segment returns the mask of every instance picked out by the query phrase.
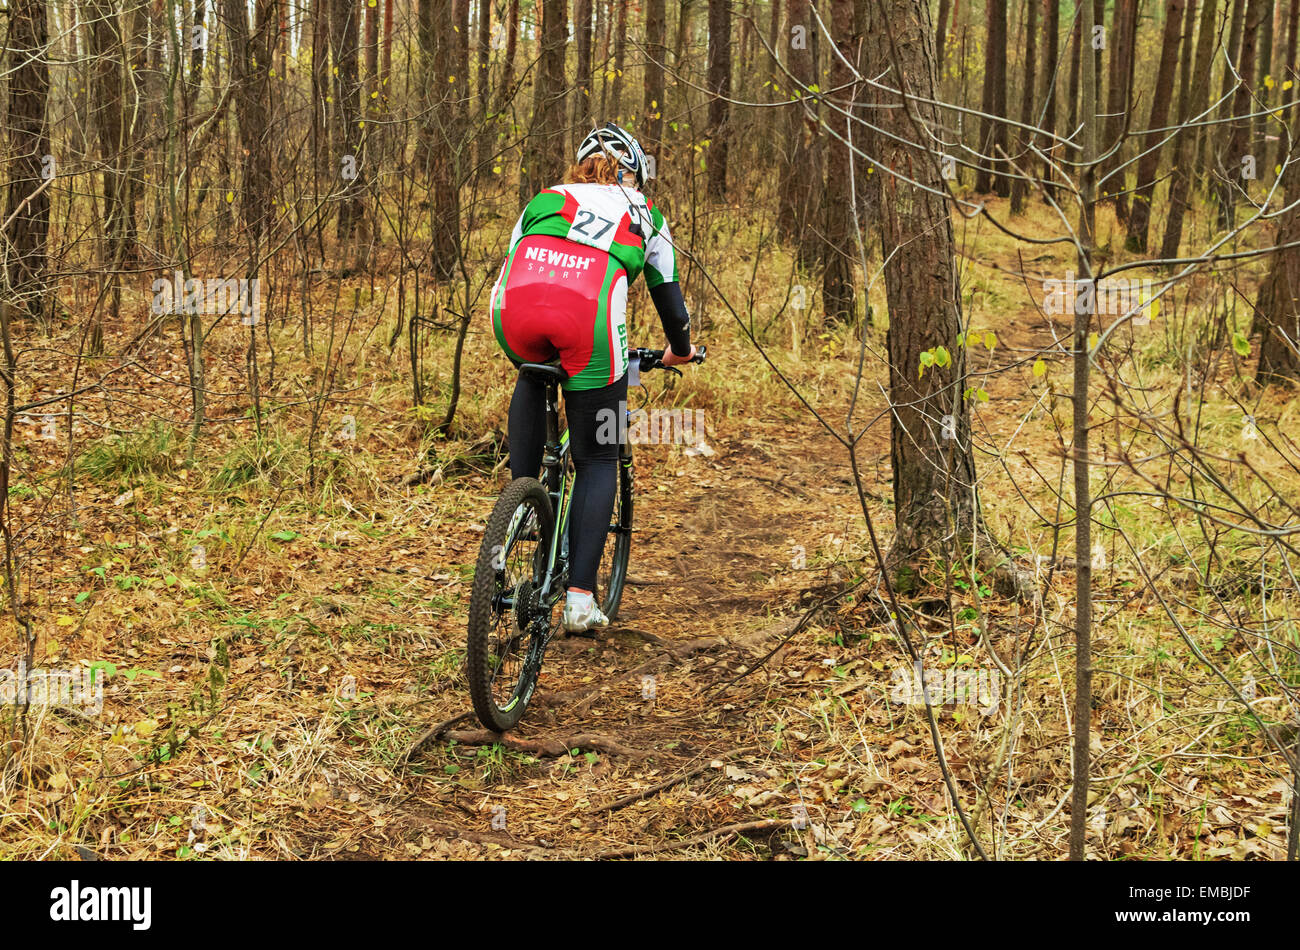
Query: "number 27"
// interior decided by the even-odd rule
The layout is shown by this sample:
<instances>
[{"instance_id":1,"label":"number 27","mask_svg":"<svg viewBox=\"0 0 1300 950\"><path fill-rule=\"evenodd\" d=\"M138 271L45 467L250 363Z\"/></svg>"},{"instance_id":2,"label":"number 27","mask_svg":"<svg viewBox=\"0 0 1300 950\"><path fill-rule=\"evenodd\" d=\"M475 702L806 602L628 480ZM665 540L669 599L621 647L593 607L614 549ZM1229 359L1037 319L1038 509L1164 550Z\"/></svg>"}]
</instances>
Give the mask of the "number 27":
<instances>
[{"instance_id":1,"label":"number 27","mask_svg":"<svg viewBox=\"0 0 1300 950\"><path fill-rule=\"evenodd\" d=\"M576 215L576 219L573 225L573 230L593 240L598 240L616 223L608 219L597 215L590 211L580 209ZM593 234L588 231L587 227L597 221L602 222L603 226Z\"/></svg>"}]
</instances>

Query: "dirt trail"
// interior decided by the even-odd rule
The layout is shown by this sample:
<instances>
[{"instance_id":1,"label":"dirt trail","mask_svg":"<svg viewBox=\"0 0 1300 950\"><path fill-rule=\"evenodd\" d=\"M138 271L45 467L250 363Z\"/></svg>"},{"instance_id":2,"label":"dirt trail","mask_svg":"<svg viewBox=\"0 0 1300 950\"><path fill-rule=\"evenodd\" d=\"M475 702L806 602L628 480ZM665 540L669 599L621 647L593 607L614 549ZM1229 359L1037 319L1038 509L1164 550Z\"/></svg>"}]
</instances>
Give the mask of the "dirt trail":
<instances>
[{"instance_id":1,"label":"dirt trail","mask_svg":"<svg viewBox=\"0 0 1300 950\"><path fill-rule=\"evenodd\" d=\"M815 551L859 518L850 482L838 472L843 450L815 426L750 419L743 434L724 430L712 436L713 457L687 456L677 447L645 447L638 456L636 528L628 589L618 622L595 638L571 637L551 644L538 693L523 721L496 750L471 715L416 750L383 807L383 824L358 830L335 852L367 857L518 855L589 856L671 852L738 841L741 835L765 841L776 833L798 844L808 831L791 827L792 807L783 793L736 796L736 785L788 774L789 738L781 743L764 708L789 648L734 685L726 686L779 644L820 588L838 584L825 569L809 569ZM453 716L469 708L462 680L453 680L434 705ZM464 604L453 613L463 638Z\"/></svg>"}]
</instances>

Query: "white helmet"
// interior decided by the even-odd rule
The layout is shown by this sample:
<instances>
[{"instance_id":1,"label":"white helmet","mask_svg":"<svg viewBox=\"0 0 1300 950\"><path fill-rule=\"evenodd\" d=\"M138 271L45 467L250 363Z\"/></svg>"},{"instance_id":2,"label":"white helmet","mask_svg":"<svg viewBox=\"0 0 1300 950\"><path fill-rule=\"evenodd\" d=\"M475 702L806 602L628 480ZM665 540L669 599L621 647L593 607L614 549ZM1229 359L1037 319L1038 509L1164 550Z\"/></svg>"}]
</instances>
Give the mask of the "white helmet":
<instances>
[{"instance_id":1,"label":"white helmet","mask_svg":"<svg viewBox=\"0 0 1300 950\"><path fill-rule=\"evenodd\" d=\"M648 176L648 164L647 157L636 139L629 133L610 121L604 128L595 129L584 138L577 151L576 161L581 162L596 154L605 153L617 158L620 165L634 174L637 189L644 188Z\"/></svg>"}]
</instances>

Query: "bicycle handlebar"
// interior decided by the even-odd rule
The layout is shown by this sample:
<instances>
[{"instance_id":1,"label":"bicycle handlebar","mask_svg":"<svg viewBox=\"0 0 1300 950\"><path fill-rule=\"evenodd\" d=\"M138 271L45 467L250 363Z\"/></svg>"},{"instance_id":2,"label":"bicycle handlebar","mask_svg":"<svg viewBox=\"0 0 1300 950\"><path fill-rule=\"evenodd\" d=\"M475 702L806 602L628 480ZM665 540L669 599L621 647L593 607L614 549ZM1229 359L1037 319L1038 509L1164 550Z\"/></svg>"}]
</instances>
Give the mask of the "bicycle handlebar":
<instances>
[{"instance_id":1,"label":"bicycle handlebar","mask_svg":"<svg viewBox=\"0 0 1300 950\"><path fill-rule=\"evenodd\" d=\"M675 367L667 367L661 362L665 351L661 349L633 348L629 350L629 363L634 359L639 361L640 372L644 372L654 369L665 369L678 372ZM695 354L689 362L696 363L701 363L705 361L707 350L706 345L697 345Z\"/></svg>"}]
</instances>

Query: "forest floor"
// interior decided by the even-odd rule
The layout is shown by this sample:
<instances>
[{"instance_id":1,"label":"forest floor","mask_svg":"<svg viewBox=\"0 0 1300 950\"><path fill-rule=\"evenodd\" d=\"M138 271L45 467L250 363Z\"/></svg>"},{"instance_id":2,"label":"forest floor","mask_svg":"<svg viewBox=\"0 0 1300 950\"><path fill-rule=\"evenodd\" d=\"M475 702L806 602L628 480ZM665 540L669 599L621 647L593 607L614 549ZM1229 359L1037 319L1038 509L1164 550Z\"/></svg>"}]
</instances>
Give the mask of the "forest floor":
<instances>
[{"instance_id":1,"label":"forest floor","mask_svg":"<svg viewBox=\"0 0 1300 950\"><path fill-rule=\"evenodd\" d=\"M521 858L673 857L800 858L954 858L969 853L921 707L898 698L909 664L884 611L846 450L798 404L733 328L714 318L709 361L666 390L663 377L647 381L652 404L704 409L711 456L675 446L639 446L631 576L617 623L593 636L555 640L526 719L502 740L474 722L462 671L468 590L484 522L505 479L499 439L511 377L481 319L467 342L466 392L453 439L433 442L410 407L406 354L383 346L393 326L380 297L362 294L368 318L338 329L335 396L310 397L329 370L302 356L293 321L266 330L280 363L261 367L267 421L259 437L248 417L244 332L211 336L211 419L193 465L185 462L186 375L174 326L131 347L132 333L106 332L108 358L81 367L82 379L111 370L111 383L85 394L77 406L78 462L69 492L67 437L43 438L39 417L22 427L15 501L38 663L50 668L110 663L102 714L33 706L23 721L0 710L0 857ZM1001 653L1035 638L1042 646L1015 702L936 707L945 760L984 844L1001 857L1059 857L1068 830L1071 573L1059 566L1048 585L1038 543L1048 535L1020 494L1051 512L1052 486L1034 466L1059 473L1061 410L1030 358L1066 335L1026 299L1023 287L1068 266L1064 249L1026 263L973 224L958 233L982 248L964 264L971 325L996 332L999 363L979 425L989 444L1026 446L999 458L1021 489L993 481L983 489L988 518L1038 576L1045 596L1035 605L1003 598L980 582L910 606L930 663L943 670L991 671L990 643ZM1089 843L1096 855L1158 857L1279 856L1285 839L1285 779L1256 764L1268 750L1232 713L1198 693L1205 677L1158 646L1168 638L1120 557L1096 582L1113 615L1098 636L1101 656L1126 672L1098 692L1094 728L1102 792ZM857 341L831 333L791 353L788 337L772 357L830 420L843 421L856 379ZM868 370L855 420L875 420L857 453L882 546L892 534L889 433L879 369ZM72 390L76 337L24 353L22 401ZM1152 699L1126 683L1137 677L1202 702L1152 724ZM1208 722L1226 759L1180 754ZM17 664L18 628L5 617L0 668ZM436 478L413 481L431 445L440 466ZM1272 418L1290 418L1295 404L1273 396Z\"/></svg>"}]
</instances>

